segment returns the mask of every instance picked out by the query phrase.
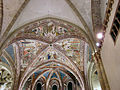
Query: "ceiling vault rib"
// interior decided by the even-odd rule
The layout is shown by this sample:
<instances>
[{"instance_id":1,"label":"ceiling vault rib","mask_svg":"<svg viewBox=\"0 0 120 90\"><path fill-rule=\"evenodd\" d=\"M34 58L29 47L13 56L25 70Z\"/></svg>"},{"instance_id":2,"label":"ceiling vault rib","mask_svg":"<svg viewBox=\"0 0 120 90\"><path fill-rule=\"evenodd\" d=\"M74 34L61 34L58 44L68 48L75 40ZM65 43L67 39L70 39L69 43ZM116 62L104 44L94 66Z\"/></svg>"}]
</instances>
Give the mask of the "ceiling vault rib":
<instances>
[{"instance_id":1,"label":"ceiling vault rib","mask_svg":"<svg viewBox=\"0 0 120 90\"><path fill-rule=\"evenodd\" d=\"M15 60L16 58L16 78L18 78L14 81L19 83L14 83L16 84L14 85L17 86L19 84L20 78L20 67L21 69L20 62L20 53L19 48L20 48L17 42L15 43L16 47L13 48L15 48L14 52L16 53L15 57L16 56ZM18 87L15 87L13 88L16 90L17 90ZM17 52L18 52L18 53L17 54Z\"/></svg>"},{"instance_id":2,"label":"ceiling vault rib","mask_svg":"<svg viewBox=\"0 0 120 90\"><path fill-rule=\"evenodd\" d=\"M52 75L54 72L54 70L52 70L48 77L46 81L47 83L46 84L46 88L48 88L50 79Z\"/></svg>"},{"instance_id":3,"label":"ceiling vault rib","mask_svg":"<svg viewBox=\"0 0 120 90\"><path fill-rule=\"evenodd\" d=\"M13 71L13 73L12 73L16 78L15 72L16 74L16 67L14 63L6 51L3 53L3 55L7 60L9 62L10 66Z\"/></svg>"},{"instance_id":4,"label":"ceiling vault rib","mask_svg":"<svg viewBox=\"0 0 120 90\"><path fill-rule=\"evenodd\" d=\"M7 28L3 34L3 35L0 36L1 38L2 36L2 41L0 41L1 42L4 42L4 40L8 34L10 30L14 24L21 13L26 6L30 0L25 0L24 2L18 10L17 12L10 23ZM3 43L0 44L1 45Z\"/></svg>"},{"instance_id":5,"label":"ceiling vault rib","mask_svg":"<svg viewBox=\"0 0 120 90\"><path fill-rule=\"evenodd\" d=\"M24 72L24 73L21 77L24 77L22 78L21 78L21 82L22 82L25 75L29 73L30 72L28 72L35 63L39 58L39 57L43 51L44 52L48 47L48 45L46 45L39 53L37 57L31 62L30 62L28 66Z\"/></svg>"},{"instance_id":6,"label":"ceiling vault rib","mask_svg":"<svg viewBox=\"0 0 120 90\"><path fill-rule=\"evenodd\" d=\"M43 74L49 71L50 72L47 78L47 81L45 81L49 83L48 79L49 81L54 72L56 74L60 83L60 84L62 88L62 82L63 84L61 77L59 73L59 70L65 73L66 75L71 77L72 78L69 73L66 71L64 71L66 70L61 67L56 67L55 71L52 70L53 67L50 67L50 70L44 70L41 74L40 72L39 77L38 75L33 84L32 90L33 90L36 83L42 76ZM72 80L73 80L74 79L72 79Z\"/></svg>"},{"instance_id":7,"label":"ceiling vault rib","mask_svg":"<svg viewBox=\"0 0 120 90\"><path fill-rule=\"evenodd\" d=\"M28 25L37 21L48 19L58 20L64 22L65 22L74 26L77 28L78 28L78 30L82 33L84 34L82 35L86 35L85 36L88 40L90 42L88 42L90 45L93 51L95 52L96 48L95 43L93 43L93 42L88 35L83 29L76 25L70 22L56 18L50 17L46 17L48 18L44 18L36 20L32 22L26 24L18 28L14 31L10 33L4 41L5 42L1 42L0 45L0 56L2 53L2 51L5 47L7 43L8 45L9 41L11 41L15 36L16 38L16 35L21 29L27 25ZM3 40L2 38L1 40Z\"/></svg>"},{"instance_id":8,"label":"ceiling vault rib","mask_svg":"<svg viewBox=\"0 0 120 90\"><path fill-rule=\"evenodd\" d=\"M38 75L33 84L32 89L33 90L34 90L34 87L36 83L39 79L40 78L41 78L43 74L49 71L50 72L49 76L50 75L52 70L44 70L43 72Z\"/></svg>"},{"instance_id":9,"label":"ceiling vault rib","mask_svg":"<svg viewBox=\"0 0 120 90\"><path fill-rule=\"evenodd\" d=\"M57 64L61 64L64 68L65 66L68 71L71 71L72 74L74 74L79 82L80 84L81 82L80 78L76 72L67 65L58 61L54 60L49 60L51 61L47 61L42 63L34 69L25 75L23 75L25 76L20 79L24 79L19 82L21 82L19 88L21 90L20 88L22 88L25 83L25 82L28 78L29 77L36 71L41 69L42 67L42 69L45 68L41 66L46 65L49 63L52 63L53 62ZM81 83L81 87L84 87L82 85Z\"/></svg>"},{"instance_id":10,"label":"ceiling vault rib","mask_svg":"<svg viewBox=\"0 0 120 90\"><path fill-rule=\"evenodd\" d=\"M66 52L66 51L59 49L61 48L57 45L53 45L54 49L55 49L61 53L73 66L77 71L77 72L79 76L80 74L79 78L84 81L85 80L81 77L80 76L82 76L80 70L79 69L73 61L67 56L65 52ZM81 80L81 83L84 87L84 84Z\"/></svg>"},{"instance_id":11,"label":"ceiling vault rib","mask_svg":"<svg viewBox=\"0 0 120 90\"><path fill-rule=\"evenodd\" d=\"M1 34L2 27L3 19L3 0L0 0L0 36Z\"/></svg>"},{"instance_id":12,"label":"ceiling vault rib","mask_svg":"<svg viewBox=\"0 0 120 90\"><path fill-rule=\"evenodd\" d=\"M94 45L95 45L95 41L91 32L89 28L84 19L80 13L74 5L70 0L65 0L67 3L71 8L79 19L83 25L85 29L86 30L87 30L89 36L93 44Z\"/></svg>"},{"instance_id":13,"label":"ceiling vault rib","mask_svg":"<svg viewBox=\"0 0 120 90\"><path fill-rule=\"evenodd\" d=\"M3 54L10 64L11 65L15 66L13 67L16 68L15 64L14 64L13 60L9 54L8 55L8 51L7 53L5 50Z\"/></svg>"},{"instance_id":14,"label":"ceiling vault rib","mask_svg":"<svg viewBox=\"0 0 120 90\"><path fill-rule=\"evenodd\" d=\"M6 51L4 51L3 55L7 60L8 61L13 72L12 74L14 77L13 82L14 80L14 84L15 82L16 78L15 80L16 76L15 73L16 75L16 69L15 65L12 61L10 57ZM13 85L13 87L14 87L14 86Z\"/></svg>"},{"instance_id":15,"label":"ceiling vault rib","mask_svg":"<svg viewBox=\"0 0 120 90\"><path fill-rule=\"evenodd\" d=\"M56 70L56 74L59 79L59 81L62 88L62 80L58 72L58 70Z\"/></svg>"},{"instance_id":16,"label":"ceiling vault rib","mask_svg":"<svg viewBox=\"0 0 120 90\"><path fill-rule=\"evenodd\" d=\"M60 70L70 77L73 81L74 83L74 78L69 74L71 73L69 73L63 69L61 67Z\"/></svg>"},{"instance_id":17,"label":"ceiling vault rib","mask_svg":"<svg viewBox=\"0 0 120 90\"><path fill-rule=\"evenodd\" d=\"M101 4L100 0L91 0L92 5L91 3L92 18L93 26L93 30L95 34L100 31L102 24L102 19L101 15L100 2Z\"/></svg>"}]
</instances>

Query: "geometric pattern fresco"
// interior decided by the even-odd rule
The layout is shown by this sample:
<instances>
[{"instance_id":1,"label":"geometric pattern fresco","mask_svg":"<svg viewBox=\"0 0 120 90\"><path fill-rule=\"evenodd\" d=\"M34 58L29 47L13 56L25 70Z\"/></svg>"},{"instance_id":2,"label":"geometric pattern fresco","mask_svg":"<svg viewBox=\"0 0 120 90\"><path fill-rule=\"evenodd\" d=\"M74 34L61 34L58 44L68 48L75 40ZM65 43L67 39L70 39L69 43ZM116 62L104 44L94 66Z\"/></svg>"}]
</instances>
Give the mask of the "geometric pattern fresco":
<instances>
[{"instance_id":1,"label":"geometric pattern fresco","mask_svg":"<svg viewBox=\"0 0 120 90\"><path fill-rule=\"evenodd\" d=\"M22 40L18 41L20 49L20 53L22 62L21 61L22 65L26 66L27 64L28 66L29 61L30 63L32 59L33 60L36 56L37 58L38 52L39 54L39 49L42 48L43 44L44 46L45 44L36 40L24 39L26 40Z\"/></svg>"},{"instance_id":2,"label":"geometric pattern fresco","mask_svg":"<svg viewBox=\"0 0 120 90\"><path fill-rule=\"evenodd\" d=\"M84 50L85 42L81 40L74 38L67 38L69 39L65 39L57 42L55 43L59 45L63 48L62 49L66 51L66 55L72 59L73 60L75 61L73 62L80 64L78 65L83 66L84 60Z\"/></svg>"},{"instance_id":3,"label":"geometric pattern fresco","mask_svg":"<svg viewBox=\"0 0 120 90\"><path fill-rule=\"evenodd\" d=\"M39 23L38 21L33 24L28 25L21 29L11 43L5 50L8 56L8 57L4 55L4 58L2 55L0 59L8 64L7 59L11 58L13 61L9 62L12 64L13 62L15 66L14 66L15 68L17 64L17 69L20 69L23 73L24 74L21 80L23 82L25 82L20 85L24 86L24 90L25 88L30 86L29 85L25 83L31 83L36 81L36 83L41 80L51 83L58 83L64 81L65 85L66 85L67 80L68 80L74 83L76 79L79 84L80 84L80 72L78 71L84 72L84 62L90 60L91 60L91 50L87 42L87 39L84 38L84 35L81 34L80 30L79 30L71 25L56 20L56 21L49 19L47 20L41 20ZM40 69L36 71L36 67L37 68L40 67ZM28 74L32 72L32 75L30 76ZM40 78L37 80L37 79L40 74ZM77 75L77 79L76 76L73 75ZM46 88L48 85L48 83L47 84ZM52 80L53 78L53 81L50 81ZM48 78L50 79L49 81ZM44 66L44 70L43 68Z\"/></svg>"}]
</instances>

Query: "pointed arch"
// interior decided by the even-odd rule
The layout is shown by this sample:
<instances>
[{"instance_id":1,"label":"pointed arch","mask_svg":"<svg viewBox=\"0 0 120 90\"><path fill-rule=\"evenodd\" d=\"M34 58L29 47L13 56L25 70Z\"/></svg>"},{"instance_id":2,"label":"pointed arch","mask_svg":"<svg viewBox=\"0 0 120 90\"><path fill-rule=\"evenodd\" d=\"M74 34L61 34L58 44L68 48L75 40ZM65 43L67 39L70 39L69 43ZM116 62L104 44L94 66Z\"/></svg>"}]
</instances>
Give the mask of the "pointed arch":
<instances>
[{"instance_id":1,"label":"pointed arch","mask_svg":"<svg viewBox=\"0 0 120 90\"><path fill-rule=\"evenodd\" d=\"M84 90L84 82L83 78L79 78L83 76L78 75L74 70L73 70L68 66L61 62L54 60L50 60L52 61L47 61L43 63L42 63L37 67L30 72L26 75L23 77L22 78L23 80L19 82L21 82L19 88L21 90L24 85L26 81L33 73L41 68L45 68L41 66L46 65L53 62L57 64L61 64L63 68L64 66L68 71L72 71L71 72L76 78L80 84L83 90ZM49 66L49 68L50 68L50 67ZM57 68L58 68L58 67L57 66Z\"/></svg>"},{"instance_id":2,"label":"pointed arch","mask_svg":"<svg viewBox=\"0 0 120 90\"><path fill-rule=\"evenodd\" d=\"M4 41L0 43L0 53L1 55L1 51L8 45L9 45L10 41L11 41L15 38L13 37L16 37L19 32L23 30L22 29L29 25L34 24L36 22L38 22L44 20L50 20L59 21L63 23L66 23L73 26L77 29L78 29L78 33L79 31L87 40L90 46L95 53L96 47L94 42L93 44L93 42L90 38L90 36L84 31L86 30L84 30L80 27L79 26L67 21L53 17L46 17L44 18L35 20L27 23L22 26L19 27L9 34L6 39L2 40ZM80 37L80 36L79 35L79 37Z\"/></svg>"}]
</instances>

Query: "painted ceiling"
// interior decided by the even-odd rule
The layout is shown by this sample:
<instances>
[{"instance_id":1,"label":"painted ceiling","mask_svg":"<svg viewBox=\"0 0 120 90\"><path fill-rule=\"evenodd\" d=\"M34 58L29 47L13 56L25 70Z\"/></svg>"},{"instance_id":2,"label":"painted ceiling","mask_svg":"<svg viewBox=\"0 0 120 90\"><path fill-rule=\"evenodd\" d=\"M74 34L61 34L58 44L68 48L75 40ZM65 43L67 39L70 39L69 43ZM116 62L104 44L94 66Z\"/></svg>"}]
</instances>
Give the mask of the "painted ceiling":
<instances>
[{"instance_id":1,"label":"painted ceiling","mask_svg":"<svg viewBox=\"0 0 120 90\"><path fill-rule=\"evenodd\" d=\"M81 76L81 72L85 72L86 66L85 62L92 60L92 48L90 42L89 44L90 40L94 43L94 27L93 23L92 14L94 14L91 9L92 5L92 4L91 0L3 0L3 20L2 27L0 35L0 39L1 38L3 34L4 37L2 41L1 39L0 47L2 47L3 51L2 50L2 55L0 57L0 63L4 64L8 69L8 71L12 71L14 72L10 74L14 76L16 69L16 77L20 77L19 76L22 71L22 76L21 82L24 82L22 85L32 76L35 75L36 79L39 74L43 78L47 80L48 76L51 74L51 78L55 78L64 79L65 77L66 76L71 79L73 73L73 76L78 75L77 81L82 80ZM107 1L108 0L101 0L100 7L101 11L102 21L104 20L105 12ZM83 87L83 82L78 82L82 85ZM60 68L61 69L56 69L56 68ZM4 42L5 42L5 46L4 46Z\"/></svg>"},{"instance_id":2,"label":"painted ceiling","mask_svg":"<svg viewBox=\"0 0 120 90\"><path fill-rule=\"evenodd\" d=\"M17 20L13 26L14 27L10 30L11 32L22 25L28 22L45 17L57 17L71 22L74 23L79 26L83 29L85 29L84 25L83 25L82 21L80 21L78 17L72 9L67 2L67 0L36 0L18 0L4 0L3 3L4 13L3 24L2 33L6 30L8 26L11 22L14 17L18 12L17 11L21 8L24 3L28 1L28 3L25 7L24 9L19 16ZM70 0L84 19L91 31L91 33L93 28L92 24L91 7L91 1L89 0ZM105 15L105 10L108 0L101 0L101 14L103 20Z\"/></svg>"},{"instance_id":3,"label":"painted ceiling","mask_svg":"<svg viewBox=\"0 0 120 90\"><path fill-rule=\"evenodd\" d=\"M2 63L8 64L13 69L17 69L17 75L21 74L20 73L20 72L24 72L23 80L25 81L27 81L29 75L29 77L35 74L35 78L36 77L42 73L42 77L47 78L50 73L50 72L54 72L51 74L51 78L56 77L56 78L59 77L59 79L63 79L66 74L58 73L59 72L58 70L63 70L67 68L69 68L64 72L67 72L69 77L73 78L72 77L71 75L74 74L73 76L77 74L80 75L79 69L82 72L84 72L84 68L86 67L84 63L92 59L92 54L91 49L88 43L88 41L87 39L81 31L75 27L69 24L65 23L63 23L60 21L58 20L46 19L44 20L38 21L31 24L27 25L19 30L16 35L16 37L11 40L8 45L4 50L4 52L0 58L1 58ZM78 80L79 81L80 81L79 78L82 76L79 76ZM59 69L57 70L57 68L61 68ZM57 76L55 75L58 74Z\"/></svg>"}]
</instances>

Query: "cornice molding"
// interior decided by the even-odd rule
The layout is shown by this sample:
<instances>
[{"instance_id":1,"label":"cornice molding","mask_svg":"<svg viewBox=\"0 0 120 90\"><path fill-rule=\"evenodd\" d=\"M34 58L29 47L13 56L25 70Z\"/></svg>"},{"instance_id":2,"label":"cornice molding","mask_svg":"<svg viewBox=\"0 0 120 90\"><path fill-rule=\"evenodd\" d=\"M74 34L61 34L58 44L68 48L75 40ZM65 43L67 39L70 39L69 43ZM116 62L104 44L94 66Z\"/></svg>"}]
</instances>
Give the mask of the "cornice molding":
<instances>
[{"instance_id":1,"label":"cornice molding","mask_svg":"<svg viewBox=\"0 0 120 90\"><path fill-rule=\"evenodd\" d=\"M108 26L109 18L111 15L112 7L114 3L114 0L108 0L106 11L104 21L102 26L103 34L103 39L101 41L101 45L99 49L100 51L102 48L105 36L106 30L106 29Z\"/></svg>"}]
</instances>

